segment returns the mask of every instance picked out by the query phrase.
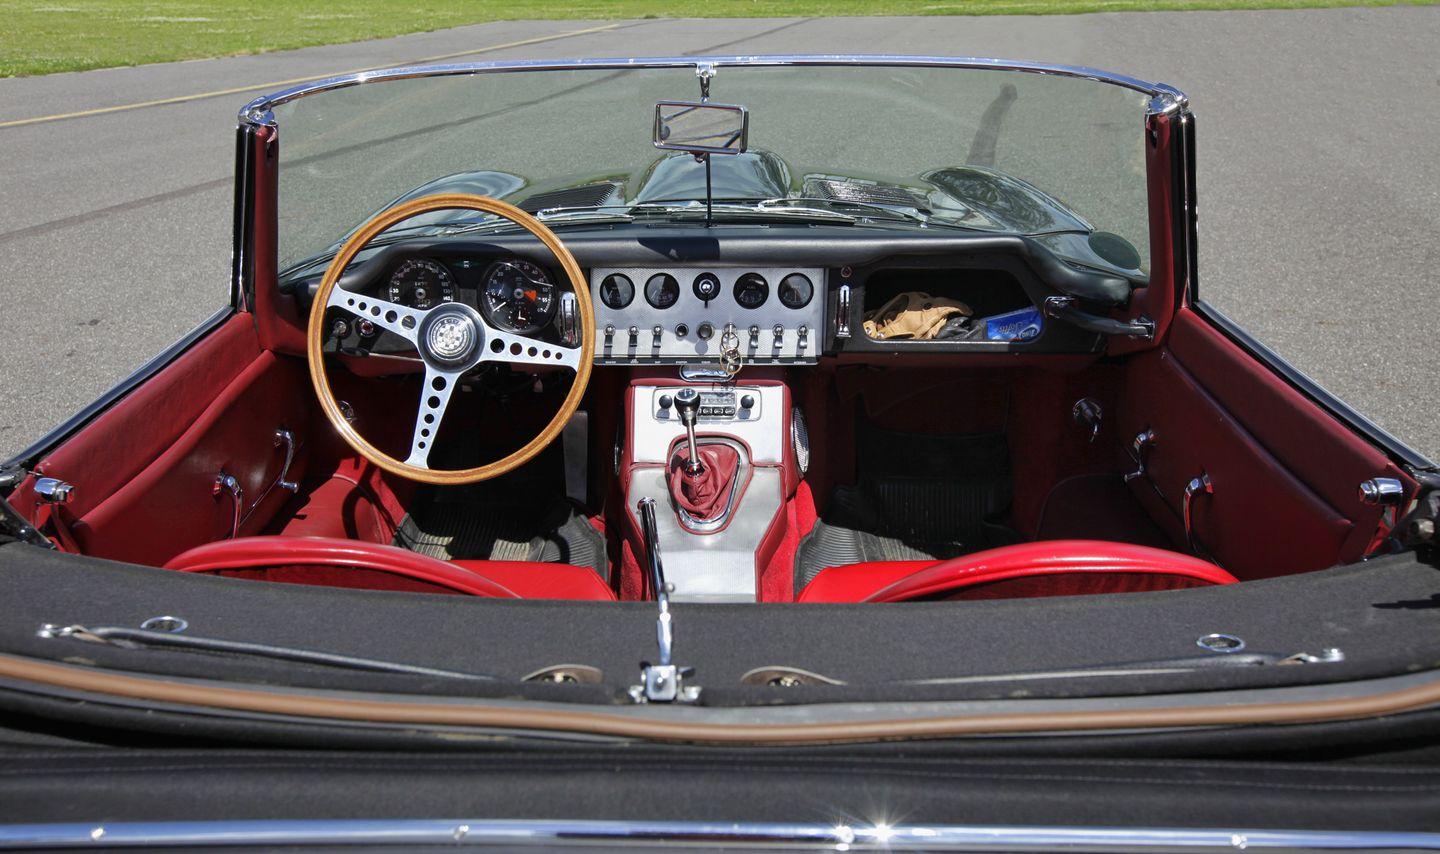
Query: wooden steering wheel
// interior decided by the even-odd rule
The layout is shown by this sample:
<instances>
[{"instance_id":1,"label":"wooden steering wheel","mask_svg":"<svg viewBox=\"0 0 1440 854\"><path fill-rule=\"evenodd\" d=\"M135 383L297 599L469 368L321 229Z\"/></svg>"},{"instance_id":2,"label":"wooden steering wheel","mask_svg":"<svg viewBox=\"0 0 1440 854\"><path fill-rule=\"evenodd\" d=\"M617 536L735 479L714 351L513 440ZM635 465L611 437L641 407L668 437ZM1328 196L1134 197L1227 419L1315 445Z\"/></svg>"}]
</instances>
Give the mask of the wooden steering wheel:
<instances>
[{"instance_id":1,"label":"wooden steering wheel","mask_svg":"<svg viewBox=\"0 0 1440 854\"><path fill-rule=\"evenodd\" d=\"M334 428L355 451L384 470L409 479L432 484L459 485L493 478L514 470L535 457L556 438L577 409L586 390L593 363L595 321L588 286L573 255L544 224L514 206L492 198L466 194L444 194L415 199L377 214L347 240L329 264L313 301L307 331L307 352L310 376L323 411ZM530 232L550 250L563 268L578 305L581 340L578 348L553 344L495 328L475 309L460 303L439 303L428 309L419 309L337 288L338 280L355 255L375 237L405 219L428 212L453 209L480 211L508 219ZM453 391L463 375L482 364L495 362L519 365L570 368L576 375L566 397L546 427L525 445L500 460L474 468L458 470L431 469L427 461ZM405 339L415 347L424 365L424 378L408 457L403 461L385 454L360 436L343 414L328 383L322 352L326 312L331 309L343 311Z\"/></svg>"}]
</instances>

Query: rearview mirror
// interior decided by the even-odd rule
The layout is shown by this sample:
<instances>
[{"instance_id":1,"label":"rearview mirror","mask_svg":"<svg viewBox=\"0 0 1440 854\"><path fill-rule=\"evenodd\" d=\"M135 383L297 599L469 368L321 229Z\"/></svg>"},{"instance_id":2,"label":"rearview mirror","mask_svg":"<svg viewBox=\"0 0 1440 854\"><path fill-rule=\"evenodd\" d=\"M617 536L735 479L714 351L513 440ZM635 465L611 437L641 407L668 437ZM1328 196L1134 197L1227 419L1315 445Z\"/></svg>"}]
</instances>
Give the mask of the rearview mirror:
<instances>
[{"instance_id":1,"label":"rearview mirror","mask_svg":"<svg viewBox=\"0 0 1440 854\"><path fill-rule=\"evenodd\" d=\"M739 154L747 151L748 113L744 107L701 102L663 101L656 104L653 137L655 148L685 151L698 154Z\"/></svg>"}]
</instances>

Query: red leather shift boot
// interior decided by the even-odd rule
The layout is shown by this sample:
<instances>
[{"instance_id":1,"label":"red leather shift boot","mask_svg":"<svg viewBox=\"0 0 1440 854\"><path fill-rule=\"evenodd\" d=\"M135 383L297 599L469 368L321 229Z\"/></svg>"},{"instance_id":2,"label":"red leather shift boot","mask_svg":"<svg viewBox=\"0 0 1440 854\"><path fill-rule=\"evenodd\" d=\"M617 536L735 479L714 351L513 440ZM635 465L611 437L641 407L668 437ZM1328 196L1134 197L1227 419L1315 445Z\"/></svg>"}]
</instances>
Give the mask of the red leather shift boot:
<instances>
[{"instance_id":1,"label":"red leather shift boot","mask_svg":"<svg viewBox=\"0 0 1440 854\"><path fill-rule=\"evenodd\" d=\"M709 521L719 516L724 509L731 485L738 471L739 456L735 449L725 444L699 444L698 452L704 468L699 475L686 473L685 464L689 459L689 449L682 445L672 457L668 476L671 492L676 505L700 521Z\"/></svg>"}]
</instances>

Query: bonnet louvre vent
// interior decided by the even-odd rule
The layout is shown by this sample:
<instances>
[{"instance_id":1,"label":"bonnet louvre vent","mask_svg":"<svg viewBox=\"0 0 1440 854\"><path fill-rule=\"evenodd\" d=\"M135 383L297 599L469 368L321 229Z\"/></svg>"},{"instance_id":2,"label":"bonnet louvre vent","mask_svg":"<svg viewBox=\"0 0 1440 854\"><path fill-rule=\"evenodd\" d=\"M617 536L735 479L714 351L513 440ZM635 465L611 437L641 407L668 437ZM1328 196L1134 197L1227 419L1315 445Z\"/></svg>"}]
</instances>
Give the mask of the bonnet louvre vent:
<instances>
[{"instance_id":1,"label":"bonnet louvre vent","mask_svg":"<svg viewBox=\"0 0 1440 854\"><path fill-rule=\"evenodd\" d=\"M898 206L928 211L928 204L922 195L903 188L862 182L824 178L807 178L804 182L804 196L836 201Z\"/></svg>"},{"instance_id":2,"label":"bonnet louvre vent","mask_svg":"<svg viewBox=\"0 0 1440 854\"><path fill-rule=\"evenodd\" d=\"M533 213L550 208L571 207L596 207L610 200L617 194L618 184L606 182L539 193L520 202L518 206L526 212Z\"/></svg>"}]
</instances>

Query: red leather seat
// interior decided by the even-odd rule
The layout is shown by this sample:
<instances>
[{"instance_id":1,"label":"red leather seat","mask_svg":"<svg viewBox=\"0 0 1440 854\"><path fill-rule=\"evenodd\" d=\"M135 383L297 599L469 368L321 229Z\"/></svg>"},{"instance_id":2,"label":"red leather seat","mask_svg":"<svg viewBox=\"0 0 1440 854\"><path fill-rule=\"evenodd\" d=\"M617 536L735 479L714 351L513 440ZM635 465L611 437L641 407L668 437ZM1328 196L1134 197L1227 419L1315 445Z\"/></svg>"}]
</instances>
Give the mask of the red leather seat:
<instances>
[{"instance_id":1,"label":"red leather seat","mask_svg":"<svg viewBox=\"0 0 1440 854\"><path fill-rule=\"evenodd\" d=\"M945 561L887 562L852 564L824 569L799 593L798 602L898 602L922 599L994 599L1165 590L1235 583L1236 577L1209 562L1173 551L1109 541L1053 540L1006 546Z\"/></svg>"},{"instance_id":2,"label":"red leather seat","mask_svg":"<svg viewBox=\"0 0 1440 854\"><path fill-rule=\"evenodd\" d=\"M592 569L565 564L510 561L446 561L392 546L338 538L278 536L254 536L214 542L193 548L169 560L163 568L273 581L341 587L459 593L496 598L518 598L614 601L614 593Z\"/></svg>"}]
</instances>

